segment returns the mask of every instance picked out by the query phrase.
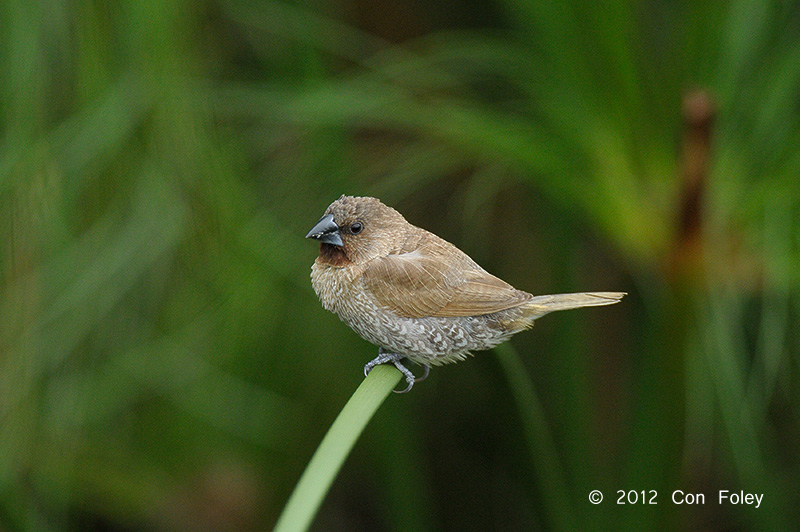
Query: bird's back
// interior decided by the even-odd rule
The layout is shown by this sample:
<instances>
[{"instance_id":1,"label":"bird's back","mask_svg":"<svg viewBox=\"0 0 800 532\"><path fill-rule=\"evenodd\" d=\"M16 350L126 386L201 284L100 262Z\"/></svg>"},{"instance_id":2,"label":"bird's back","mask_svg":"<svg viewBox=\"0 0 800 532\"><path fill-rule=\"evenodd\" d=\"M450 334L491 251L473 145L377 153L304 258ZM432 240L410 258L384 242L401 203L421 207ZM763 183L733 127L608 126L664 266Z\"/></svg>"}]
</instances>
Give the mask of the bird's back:
<instances>
[{"instance_id":1,"label":"bird's back","mask_svg":"<svg viewBox=\"0 0 800 532\"><path fill-rule=\"evenodd\" d=\"M486 315L521 305L530 300L533 296L514 287L483 269L465 253L447 241L425 230L409 224L408 234L392 252L371 262L364 272L365 287L375 296L378 303L404 317L454 317Z\"/></svg>"}]
</instances>

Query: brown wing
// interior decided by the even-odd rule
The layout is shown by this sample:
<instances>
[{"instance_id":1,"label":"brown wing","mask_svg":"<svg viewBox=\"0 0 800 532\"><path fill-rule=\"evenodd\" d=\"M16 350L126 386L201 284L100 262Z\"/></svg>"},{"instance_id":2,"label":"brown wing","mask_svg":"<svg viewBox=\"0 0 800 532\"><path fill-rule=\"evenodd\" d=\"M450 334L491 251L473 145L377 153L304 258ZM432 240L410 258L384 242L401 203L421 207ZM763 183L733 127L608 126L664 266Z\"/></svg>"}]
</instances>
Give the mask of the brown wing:
<instances>
[{"instance_id":1,"label":"brown wing","mask_svg":"<svg viewBox=\"0 0 800 532\"><path fill-rule=\"evenodd\" d=\"M501 311L518 305L531 299L529 294L515 289L507 283L485 271L466 255L451 244L427 232L412 252L406 250L372 261L364 273L364 279L368 288L382 306L393 310L403 317L447 317L481 315Z\"/></svg>"}]
</instances>

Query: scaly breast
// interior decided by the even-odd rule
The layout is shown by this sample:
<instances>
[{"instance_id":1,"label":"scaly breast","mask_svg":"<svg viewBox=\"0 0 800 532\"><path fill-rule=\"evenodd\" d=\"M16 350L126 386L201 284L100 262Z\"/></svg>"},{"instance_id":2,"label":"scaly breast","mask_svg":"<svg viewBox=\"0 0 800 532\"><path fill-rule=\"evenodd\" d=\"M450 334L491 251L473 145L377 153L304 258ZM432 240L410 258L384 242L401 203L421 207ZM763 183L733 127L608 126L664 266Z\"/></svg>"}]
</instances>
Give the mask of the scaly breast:
<instances>
[{"instance_id":1,"label":"scaly breast","mask_svg":"<svg viewBox=\"0 0 800 532\"><path fill-rule=\"evenodd\" d=\"M311 276L313 287L325 309L334 313L361 336L371 342L381 345L386 341L382 330L387 311L378 307L376 302L360 281L360 270L353 266L346 268L336 268L318 260L313 264Z\"/></svg>"},{"instance_id":2,"label":"scaly breast","mask_svg":"<svg viewBox=\"0 0 800 532\"><path fill-rule=\"evenodd\" d=\"M347 312L348 303L357 292L356 279L358 272L354 267L344 268L332 266L317 259L312 267L311 277L312 285L324 308L341 316L342 312Z\"/></svg>"}]
</instances>

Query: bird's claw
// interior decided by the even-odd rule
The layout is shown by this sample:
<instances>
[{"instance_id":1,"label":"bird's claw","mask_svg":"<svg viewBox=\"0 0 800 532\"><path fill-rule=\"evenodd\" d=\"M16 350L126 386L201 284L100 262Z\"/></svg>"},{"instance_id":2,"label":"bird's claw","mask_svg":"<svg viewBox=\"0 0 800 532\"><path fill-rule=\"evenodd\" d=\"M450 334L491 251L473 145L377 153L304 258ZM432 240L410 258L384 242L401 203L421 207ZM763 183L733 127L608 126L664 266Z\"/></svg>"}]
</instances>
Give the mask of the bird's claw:
<instances>
[{"instance_id":1,"label":"bird's claw","mask_svg":"<svg viewBox=\"0 0 800 532\"><path fill-rule=\"evenodd\" d=\"M423 374L419 377L415 377L411 371L403 365L402 360L406 357L396 353L387 353L381 348L377 357L366 364L364 368L364 373L366 377L375 366L388 363L392 363L404 376L408 386L402 390L394 390L395 393L406 393L411 390L414 384L423 380L429 375L430 367L423 364Z\"/></svg>"}]
</instances>

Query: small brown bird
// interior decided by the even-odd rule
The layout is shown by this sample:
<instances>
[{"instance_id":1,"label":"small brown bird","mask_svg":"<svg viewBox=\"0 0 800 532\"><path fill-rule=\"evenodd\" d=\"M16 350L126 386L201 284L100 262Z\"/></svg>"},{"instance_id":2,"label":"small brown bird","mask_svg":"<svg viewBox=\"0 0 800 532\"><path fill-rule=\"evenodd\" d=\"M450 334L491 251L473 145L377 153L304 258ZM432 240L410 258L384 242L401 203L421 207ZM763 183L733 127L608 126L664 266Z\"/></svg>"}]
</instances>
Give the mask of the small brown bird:
<instances>
[{"instance_id":1,"label":"small brown bird","mask_svg":"<svg viewBox=\"0 0 800 532\"><path fill-rule=\"evenodd\" d=\"M379 347L379 355L364 367L365 376L378 364L391 363L404 374L408 392L416 381L426 378L431 365L440 365L464 359L473 351L486 350L506 340L514 334L532 326L535 319L554 311L617 303L625 294L620 292L596 292L535 296L517 289L487 272L457 247L429 232L407 222L399 212L371 197L351 197L343 195L328 207L324 215L305 237L321 241L319 254L312 267L312 284L325 309L333 312L363 338ZM425 373L418 379L401 363L404 358L422 365Z\"/></svg>"}]
</instances>

